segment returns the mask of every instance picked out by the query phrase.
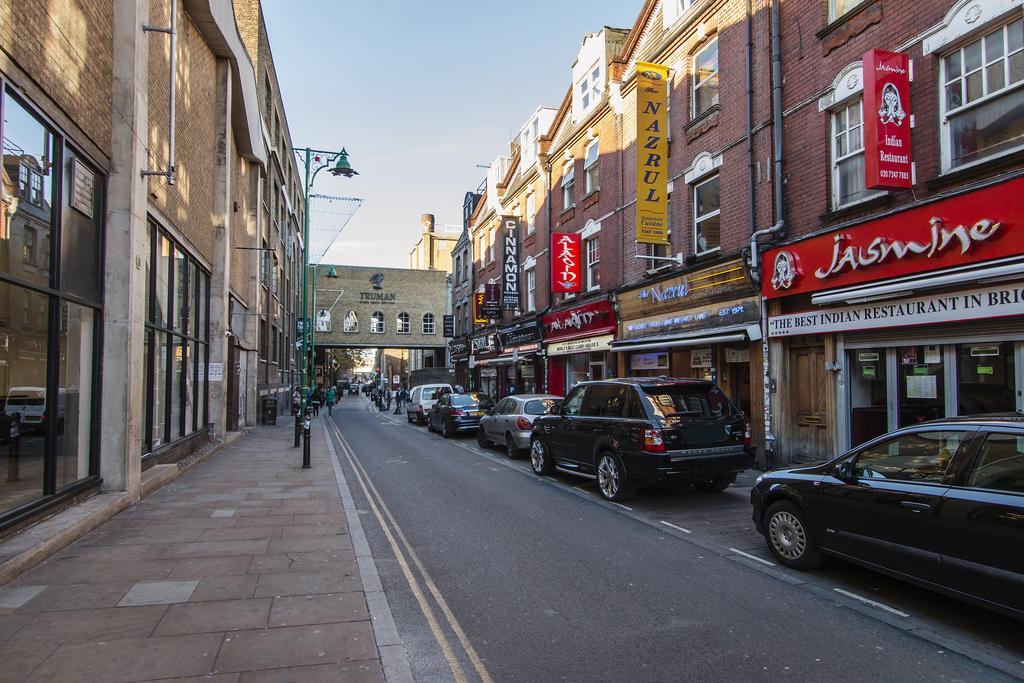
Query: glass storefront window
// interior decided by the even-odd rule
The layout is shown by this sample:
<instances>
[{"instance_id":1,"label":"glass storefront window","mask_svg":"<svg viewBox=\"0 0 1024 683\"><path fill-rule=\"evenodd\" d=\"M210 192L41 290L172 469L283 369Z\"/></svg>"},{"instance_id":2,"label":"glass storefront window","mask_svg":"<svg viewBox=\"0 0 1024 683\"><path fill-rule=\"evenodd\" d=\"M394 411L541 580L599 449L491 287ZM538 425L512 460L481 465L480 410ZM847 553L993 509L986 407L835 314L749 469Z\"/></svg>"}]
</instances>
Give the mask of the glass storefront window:
<instances>
[{"instance_id":1,"label":"glass storefront window","mask_svg":"<svg viewBox=\"0 0 1024 683\"><path fill-rule=\"evenodd\" d=\"M156 277L155 304L154 316L150 319L158 326L169 326L168 301L170 277L171 241L161 234L156 255L157 261L155 272Z\"/></svg>"},{"instance_id":2,"label":"glass storefront window","mask_svg":"<svg viewBox=\"0 0 1024 683\"><path fill-rule=\"evenodd\" d=\"M905 346L896 348L899 382L898 426L902 427L945 417L945 386L943 368L942 345L927 345L925 346Z\"/></svg>"},{"instance_id":3,"label":"glass storefront window","mask_svg":"<svg viewBox=\"0 0 1024 683\"><path fill-rule=\"evenodd\" d=\"M172 438L183 436L182 429L182 394L183 366L185 359L185 349L183 340L175 336L172 343L172 351L173 355L171 381L170 402L170 424L168 435Z\"/></svg>"},{"instance_id":4,"label":"glass storefront window","mask_svg":"<svg viewBox=\"0 0 1024 683\"><path fill-rule=\"evenodd\" d=\"M157 333L154 347L155 355L153 362L153 375L152 410L153 418L151 443L154 450L168 440L168 432L166 420L167 370L167 365L169 350L169 336L165 333Z\"/></svg>"},{"instance_id":5,"label":"glass storefront window","mask_svg":"<svg viewBox=\"0 0 1024 683\"><path fill-rule=\"evenodd\" d=\"M59 389L57 411L57 488L71 484L89 476L89 468L94 378L94 325L95 315L92 309L63 301L61 310L59 381Z\"/></svg>"},{"instance_id":6,"label":"glass storefront window","mask_svg":"<svg viewBox=\"0 0 1024 683\"><path fill-rule=\"evenodd\" d=\"M1014 347L1011 342L963 344L957 346L958 367L957 372L958 414L966 415L1016 411Z\"/></svg>"},{"instance_id":7,"label":"glass storefront window","mask_svg":"<svg viewBox=\"0 0 1024 683\"><path fill-rule=\"evenodd\" d=\"M48 297L24 288L0 282L0 309L8 317L16 310L44 311L42 319L33 319L26 325L4 327L0 334L0 401L4 402L0 417L0 462L4 463L0 475L0 513L42 496L44 492L45 429L47 424L46 395L48 356Z\"/></svg>"},{"instance_id":8,"label":"glass storefront window","mask_svg":"<svg viewBox=\"0 0 1024 683\"><path fill-rule=\"evenodd\" d=\"M851 414L850 432L851 436L851 446L857 446L888 431L887 405L887 350L883 348L867 348L850 351L848 365L850 372L849 382Z\"/></svg>"},{"instance_id":9,"label":"glass storefront window","mask_svg":"<svg viewBox=\"0 0 1024 683\"><path fill-rule=\"evenodd\" d=\"M61 245L61 289L86 300L99 302L100 296L100 236L103 205L101 176L87 163L65 146L64 155L64 188L62 192Z\"/></svg>"},{"instance_id":10,"label":"glass storefront window","mask_svg":"<svg viewBox=\"0 0 1024 683\"><path fill-rule=\"evenodd\" d=\"M180 332L187 332L187 315L188 293L187 286L188 260L181 248L174 248L174 298L175 314L173 327Z\"/></svg>"}]
</instances>

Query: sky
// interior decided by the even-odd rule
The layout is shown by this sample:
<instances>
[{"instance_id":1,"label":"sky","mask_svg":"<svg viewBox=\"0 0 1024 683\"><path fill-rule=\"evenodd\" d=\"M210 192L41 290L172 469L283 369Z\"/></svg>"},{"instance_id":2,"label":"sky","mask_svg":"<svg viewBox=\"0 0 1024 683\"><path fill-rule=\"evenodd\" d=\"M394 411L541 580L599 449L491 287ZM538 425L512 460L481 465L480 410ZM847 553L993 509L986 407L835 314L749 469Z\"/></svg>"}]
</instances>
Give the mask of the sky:
<instances>
[{"instance_id":1,"label":"sky","mask_svg":"<svg viewBox=\"0 0 1024 683\"><path fill-rule=\"evenodd\" d=\"M527 0L470 2L466 0L263 0L264 14L294 146L346 151L359 176L349 179L331 177L325 170L316 178L313 193L358 197L365 200L322 262L327 263L407 268L408 256L419 236L421 214L434 213L437 224L460 224L463 194L478 187L486 173L484 166L509 150L509 141L539 105L558 107L570 83L572 63L586 33L599 31L604 26L631 28L644 0Z\"/></svg>"}]
</instances>

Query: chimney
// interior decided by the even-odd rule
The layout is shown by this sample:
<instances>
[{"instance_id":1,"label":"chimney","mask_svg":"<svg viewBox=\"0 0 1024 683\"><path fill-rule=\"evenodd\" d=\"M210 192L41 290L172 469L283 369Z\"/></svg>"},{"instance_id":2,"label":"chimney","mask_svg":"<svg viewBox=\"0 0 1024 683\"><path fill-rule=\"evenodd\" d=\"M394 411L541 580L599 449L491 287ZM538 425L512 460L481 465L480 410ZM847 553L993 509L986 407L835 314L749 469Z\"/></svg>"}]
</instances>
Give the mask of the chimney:
<instances>
[{"instance_id":1,"label":"chimney","mask_svg":"<svg viewBox=\"0 0 1024 683\"><path fill-rule=\"evenodd\" d=\"M421 229L423 233L433 233L435 224L435 218L433 214L422 214L421 217Z\"/></svg>"}]
</instances>

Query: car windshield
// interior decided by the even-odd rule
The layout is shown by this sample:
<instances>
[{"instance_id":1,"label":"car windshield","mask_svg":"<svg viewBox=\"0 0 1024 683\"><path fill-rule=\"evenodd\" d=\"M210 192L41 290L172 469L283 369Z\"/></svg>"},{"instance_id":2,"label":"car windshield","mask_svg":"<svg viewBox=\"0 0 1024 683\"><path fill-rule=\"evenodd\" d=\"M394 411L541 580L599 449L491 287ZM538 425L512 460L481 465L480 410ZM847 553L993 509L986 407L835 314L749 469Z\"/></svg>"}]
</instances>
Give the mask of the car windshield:
<instances>
[{"instance_id":1,"label":"car windshield","mask_svg":"<svg viewBox=\"0 0 1024 683\"><path fill-rule=\"evenodd\" d=\"M15 395L11 395L7 401L7 405L12 406L18 405L31 406L40 406L44 404L44 397L39 394L17 394Z\"/></svg>"},{"instance_id":2,"label":"car windshield","mask_svg":"<svg viewBox=\"0 0 1024 683\"><path fill-rule=\"evenodd\" d=\"M562 401L559 399L535 399L527 402L524 410L525 414L532 415L542 415L555 413L559 410Z\"/></svg>"},{"instance_id":3,"label":"car windshield","mask_svg":"<svg viewBox=\"0 0 1024 683\"><path fill-rule=\"evenodd\" d=\"M477 392L470 392L463 394L453 394L451 400L453 406L459 407L463 407L476 404L486 404L490 402L489 397L485 394Z\"/></svg>"},{"instance_id":4,"label":"car windshield","mask_svg":"<svg viewBox=\"0 0 1024 683\"><path fill-rule=\"evenodd\" d=\"M648 405L652 407L657 416L667 420L691 417L712 418L729 416L733 414L733 407L723 392L713 385L675 385L675 386L644 387L644 396Z\"/></svg>"},{"instance_id":5,"label":"car windshield","mask_svg":"<svg viewBox=\"0 0 1024 683\"><path fill-rule=\"evenodd\" d=\"M422 389L422 400L434 400L437 396L439 388L435 387L430 387Z\"/></svg>"}]
</instances>

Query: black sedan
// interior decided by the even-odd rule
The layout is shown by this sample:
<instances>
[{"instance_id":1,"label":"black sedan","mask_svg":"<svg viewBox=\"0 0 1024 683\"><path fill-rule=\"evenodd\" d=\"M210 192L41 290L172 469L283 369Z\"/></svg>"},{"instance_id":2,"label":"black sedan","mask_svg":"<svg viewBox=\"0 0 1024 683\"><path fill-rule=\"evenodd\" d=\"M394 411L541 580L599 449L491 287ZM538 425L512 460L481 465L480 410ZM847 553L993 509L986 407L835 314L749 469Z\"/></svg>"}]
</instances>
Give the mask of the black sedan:
<instances>
[{"instance_id":1,"label":"black sedan","mask_svg":"<svg viewBox=\"0 0 1024 683\"><path fill-rule=\"evenodd\" d=\"M779 563L799 570L819 566L826 556L833 556L1024 619L1024 414L952 418L916 425L874 439L823 465L775 471L759 476L752 490L753 520Z\"/></svg>"},{"instance_id":2,"label":"black sedan","mask_svg":"<svg viewBox=\"0 0 1024 683\"><path fill-rule=\"evenodd\" d=\"M445 393L435 403L428 415L428 430L440 432L446 439L458 433L468 431L476 431L480 423L481 418L494 406L493 402L487 394L476 392Z\"/></svg>"}]
</instances>

